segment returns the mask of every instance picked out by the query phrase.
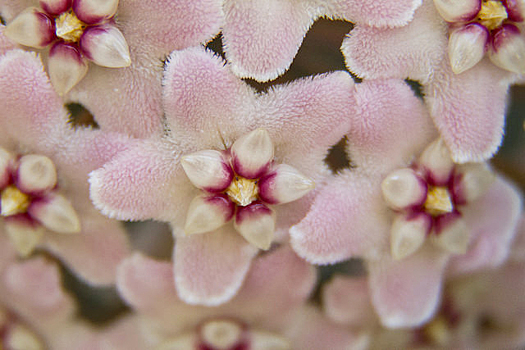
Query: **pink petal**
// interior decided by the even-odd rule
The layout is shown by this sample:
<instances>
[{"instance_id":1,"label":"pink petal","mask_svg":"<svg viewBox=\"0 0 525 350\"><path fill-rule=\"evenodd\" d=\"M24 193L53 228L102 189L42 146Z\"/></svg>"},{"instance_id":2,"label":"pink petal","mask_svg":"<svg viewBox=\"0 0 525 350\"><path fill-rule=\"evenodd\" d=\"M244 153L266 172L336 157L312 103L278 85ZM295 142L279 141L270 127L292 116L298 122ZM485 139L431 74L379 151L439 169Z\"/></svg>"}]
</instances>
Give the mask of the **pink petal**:
<instances>
[{"instance_id":1,"label":"pink petal","mask_svg":"<svg viewBox=\"0 0 525 350\"><path fill-rule=\"evenodd\" d=\"M330 3L330 10L325 14L329 17L343 18L359 25L363 24L375 27L396 27L405 25L413 18L414 12L421 4L422 0L404 0L393 2L386 0L369 0L353 1L337 0Z\"/></svg>"},{"instance_id":2,"label":"pink petal","mask_svg":"<svg viewBox=\"0 0 525 350\"><path fill-rule=\"evenodd\" d=\"M243 120L250 111L251 107L246 105L253 97L252 90L244 83L233 75L220 58L216 57L210 52L198 47L173 52L167 65L164 80L163 98L167 121L173 134L177 135L177 139L193 145L198 150L212 147L216 148L222 144L221 135L228 132L227 137L236 137L225 141L232 142L250 129L246 127L247 122Z\"/></svg>"},{"instance_id":3,"label":"pink petal","mask_svg":"<svg viewBox=\"0 0 525 350\"><path fill-rule=\"evenodd\" d=\"M453 161L461 163L472 161L480 161L490 158L497 150L502 140L506 97L508 85L503 82L506 76L501 70L493 66L486 58L469 70L459 75L453 73L447 61L442 63L440 69L436 74L433 83L425 88L425 95L430 107L433 119L452 155Z\"/></svg>"},{"instance_id":4,"label":"pink petal","mask_svg":"<svg viewBox=\"0 0 525 350\"><path fill-rule=\"evenodd\" d=\"M90 173L90 195L94 205L106 215L115 218L131 220L143 220L153 218L158 220L184 222L188 205L198 191L188 180L182 168L178 163L180 155L172 153L174 145L170 143L147 141L135 143L128 151L121 153L102 168Z\"/></svg>"},{"instance_id":5,"label":"pink petal","mask_svg":"<svg viewBox=\"0 0 525 350\"><path fill-rule=\"evenodd\" d=\"M62 13L67 11L71 6L72 2L72 0L40 0L39 2L42 9L48 14L54 16L56 16Z\"/></svg>"},{"instance_id":6,"label":"pink petal","mask_svg":"<svg viewBox=\"0 0 525 350\"><path fill-rule=\"evenodd\" d=\"M486 193L478 200L465 207L464 212L465 220L470 230L470 244L466 254L454 257L451 261L451 272L455 274L460 273L467 273L487 267L496 267L506 260L511 248L511 242L516 234L522 209L522 201L519 191L510 183L499 177Z\"/></svg>"},{"instance_id":7,"label":"pink petal","mask_svg":"<svg viewBox=\"0 0 525 350\"><path fill-rule=\"evenodd\" d=\"M121 260L129 253L128 241L123 228L120 223L107 219L96 213L91 215L84 215L81 219L81 233L74 235L64 235L53 233L47 234L45 238L45 246L80 276L89 283L100 285L114 283L116 274L116 269Z\"/></svg>"},{"instance_id":8,"label":"pink petal","mask_svg":"<svg viewBox=\"0 0 525 350\"><path fill-rule=\"evenodd\" d=\"M225 302L232 298L241 286L250 265L251 261L257 250L251 247L230 225L216 231L200 235L194 235L187 237L177 237L174 254L175 278L175 284L179 297L184 301L191 304L201 304L209 306L217 305Z\"/></svg>"},{"instance_id":9,"label":"pink petal","mask_svg":"<svg viewBox=\"0 0 525 350\"><path fill-rule=\"evenodd\" d=\"M31 7L24 11L11 21L6 27L4 33L11 40L21 45L37 48L43 48L52 42L55 37L55 30L53 20L45 14L35 8Z\"/></svg>"},{"instance_id":10,"label":"pink petal","mask_svg":"<svg viewBox=\"0 0 525 350\"><path fill-rule=\"evenodd\" d=\"M93 0L73 0L72 7L74 12L80 20L88 24L94 24L99 23L114 16L117 10L119 0L109 0L105 1Z\"/></svg>"},{"instance_id":11,"label":"pink petal","mask_svg":"<svg viewBox=\"0 0 525 350\"><path fill-rule=\"evenodd\" d=\"M407 26L391 29L380 29L364 26L357 26L351 32L348 38L343 41L342 50L348 69L362 78L387 78L391 77L404 78L408 77L425 83L431 78L434 67L437 63L444 59L447 45L447 34L448 28L437 12L432 1L425 1L421 7L416 11L414 18Z\"/></svg>"},{"instance_id":12,"label":"pink petal","mask_svg":"<svg viewBox=\"0 0 525 350\"><path fill-rule=\"evenodd\" d=\"M5 26L0 24L0 54L4 55L3 54L12 49L17 48L18 45L11 40L5 36L4 31L5 33Z\"/></svg>"},{"instance_id":13,"label":"pink petal","mask_svg":"<svg viewBox=\"0 0 525 350\"><path fill-rule=\"evenodd\" d=\"M434 0L434 3L440 15L448 22L467 22L473 20L480 10L481 8L481 0L464 0L460 1L450 0Z\"/></svg>"},{"instance_id":14,"label":"pink petal","mask_svg":"<svg viewBox=\"0 0 525 350\"><path fill-rule=\"evenodd\" d=\"M389 250L390 213L383 201L380 190L380 178L365 176L357 172L345 171L335 178L325 186L317 189L318 193L309 212L303 220L290 229L291 243L295 251L302 257L312 263L319 264L333 263L347 259L353 256L372 254Z\"/></svg>"},{"instance_id":15,"label":"pink petal","mask_svg":"<svg viewBox=\"0 0 525 350\"><path fill-rule=\"evenodd\" d=\"M112 68L121 68L131 66L131 61L128 44L120 30L111 24L91 27L85 30L80 40L79 45L87 57L95 63L100 66Z\"/></svg>"},{"instance_id":16,"label":"pink petal","mask_svg":"<svg viewBox=\"0 0 525 350\"><path fill-rule=\"evenodd\" d=\"M382 261L369 263L369 281L373 304L383 324L388 328L411 327L416 327L429 320L437 308L441 292L443 273L449 254L444 254L429 246L402 260L396 261L386 258Z\"/></svg>"},{"instance_id":17,"label":"pink petal","mask_svg":"<svg viewBox=\"0 0 525 350\"><path fill-rule=\"evenodd\" d=\"M301 44L302 40L315 17L303 8L302 3L274 0L267 0L263 2L255 1L237 1L227 0L225 4L225 22L223 30L223 34L226 56L232 64L232 70L239 76L243 78L253 78L259 81L266 81L274 79L283 73L289 67Z\"/></svg>"},{"instance_id":18,"label":"pink petal","mask_svg":"<svg viewBox=\"0 0 525 350\"><path fill-rule=\"evenodd\" d=\"M16 251L12 245L9 239L8 235L3 232L0 235L0 274L8 264L16 258ZM4 226L0 230L5 231Z\"/></svg>"}]
</instances>

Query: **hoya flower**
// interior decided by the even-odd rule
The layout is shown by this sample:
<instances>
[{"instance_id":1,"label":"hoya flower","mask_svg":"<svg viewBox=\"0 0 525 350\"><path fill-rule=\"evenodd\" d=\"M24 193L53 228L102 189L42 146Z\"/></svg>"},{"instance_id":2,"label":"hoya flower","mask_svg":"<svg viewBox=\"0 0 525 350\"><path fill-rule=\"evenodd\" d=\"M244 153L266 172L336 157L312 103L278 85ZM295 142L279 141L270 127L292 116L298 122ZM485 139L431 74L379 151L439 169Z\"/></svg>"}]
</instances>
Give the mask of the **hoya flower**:
<instances>
[{"instance_id":1,"label":"hoya flower","mask_svg":"<svg viewBox=\"0 0 525 350\"><path fill-rule=\"evenodd\" d=\"M268 81L276 78L288 68L297 52L306 33L315 20L321 17L326 17L334 19L342 19L379 28L401 26L411 20L414 12L421 4L421 0L385 1L334 0L326 1L293 1L289 0L281 1L277 0L257 1L228 0L224 2L224 23L223 30L224 48L227 59L232 63L232 69L234 73L243 78L253 78L259 81Z\"/></svg>"},{"instance_id":2,"label":"hoya flower","mask_svg":"<svg viewBox=\"0 0 525 350\"><path fill-rule=\"evenodd\" d=\"M336 349L363 349L364 339L330 321L319 312L305 303L315 284L315 271L313 267L298 257L287 247L281 247L255 260L243 286L236 297L229 302L218 307L193 306L186 304L179 299L172 287L173 273L172 266L168 263L153 260L137 254L125 260L119 269L117 286L124 299L137 313L137 333L143 334L143 343L137 347L160 350L191 349Z\"/></svg>"},{"instance_id":3,"label":"hoya flower","mask_svg":"<svg viewBox=\"0 0 525 350\"><path fill-rule=\"evenodd\" d=\"M200 47L174 52L170 57L164 80L165 136L135 142L102 168L90 173L91 197L96 207L110 217L129 220L154 219L171 223L176 241L174 253L175 284L181 298L186 302L213 305L229 300L238 289L258 248L268 249L272 241L284 241L291 224L298 222L304 215L312 199L312 193L306 194L315 183L322 181L329 173L323 160L329 147L342 137L340 125L344 124L353 91L353 81L347 73L340 72L302 80L258 94L244 82L234 76L222 60Z\"/></svg>"},{"instance_id":4,"label":"hoya flower","mask_svg":"<svg viewBox=\"0 0 525 350\"><path fill-rule=\"evenodd\" d=\"M509 84L515 82L524 71L525 39L523 32L523 1L470 0L466 1L426 0L416 12L412 21L404 27L383 29L364 25L357 25L343 42L342 49L348 69L362 78L407 78L418 81L423 85L423 95L430 108L433 120L456 162L482 161L492 157L502 140L507 91Z\"/></svg>"},{"instance_id":5,"label":"hoya flower","mask_svg":"<svg viewBox=\"0 0 525 350\"><path fill-rule=\"evenodd\" d=\"M89 200L87 178L88 173L101 165L119 150L121 137L90 129L74 130L67 123L68 115L43 70L42 63L34 54L15 49L0 58L0 235L6 235L19 256L26 257L38 248L44 248L61 259L83 278L92 283L110 283L115 279L115 267L128 252L126 235L119 223L109 220L98 213Z\"/></svg>"},{"instance_id":6,"label":"hoya flower","mask_svg":"<svg viewBox=\"0 0 525 350\"><path fill-rule=\"evenodd\" d=\"M7 24L5 34L21 44L36 47L50 46L44 53L45 58L49 55L47 62L48 73L57 92L64 94L63 99L67 102L79 102L91 112L102 129L121 132L140 137L163 133L158 123L162 119L161 94L162 62L171 51L199 44L209 40L218 33L222 18L222 9L218 0L151 1L111 0L101 2L94 0L41 0L39 8L31 7L35 2L14 0L1 0L0 11Z\"/></svg>"},{"instance_id":7,"label":"hoya flower","mask_svg":"<svg viewBox=\"0 0 525 350\"><path fill-rule=\"evenodd\" d=\"M485 165L469 163L463 165L453 164L449 151L440 140L432 142L435 136L425 107L401 81L371 81L357 85L357 102L348 135L348 151L354 167L343 171L321 188L307 216L290 230L293 247L301 256L314 263L321 264L333 263L353 257L362 257L366 260L373 303L384 325L391 327L415 326L429 319L438 304L444 270L448 265L458 273L476 270L484 266L496 266L505 260L519 218L521 203L519 191L499 177L491 184L494 177Z\"/></svg>"}]
</instances>

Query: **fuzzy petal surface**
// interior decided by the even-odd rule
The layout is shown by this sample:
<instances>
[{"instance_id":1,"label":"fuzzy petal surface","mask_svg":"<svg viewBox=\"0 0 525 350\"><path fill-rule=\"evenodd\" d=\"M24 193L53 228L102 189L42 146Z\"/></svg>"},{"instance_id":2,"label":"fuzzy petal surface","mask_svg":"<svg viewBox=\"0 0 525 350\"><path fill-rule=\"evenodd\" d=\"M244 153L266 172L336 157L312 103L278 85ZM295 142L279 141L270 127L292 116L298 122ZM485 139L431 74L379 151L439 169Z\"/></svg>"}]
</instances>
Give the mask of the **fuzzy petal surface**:
<instances>
[{"instance_id":1,"label":"fuzzy petal surface","mask_svg":"<svg viewBox=\"0 0 525 350\"><path fill-rule=\"evenodd\" d=\"M4 54L8 51L18 47L18 45L17 44L13 42L4 35L5 26L0 24L0 54Z\"/></svg>"}]
</instances>

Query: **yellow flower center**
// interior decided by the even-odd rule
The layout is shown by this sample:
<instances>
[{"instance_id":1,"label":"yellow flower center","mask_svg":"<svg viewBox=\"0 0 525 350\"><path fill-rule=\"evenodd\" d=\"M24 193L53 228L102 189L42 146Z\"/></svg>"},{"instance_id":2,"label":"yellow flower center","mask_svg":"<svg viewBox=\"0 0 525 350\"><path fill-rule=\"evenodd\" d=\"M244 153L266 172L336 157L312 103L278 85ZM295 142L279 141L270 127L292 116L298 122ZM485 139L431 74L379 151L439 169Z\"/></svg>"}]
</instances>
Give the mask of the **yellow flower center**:
<instances>
[{"instance_id":1,"label":"yellow flower center","mask_svg":"<svg viewBox=\"0 0 525 350\"><path fill-rule=\"evenodd\" d=\"M482 2L481 10L479 11L477 19L479 23L486 27L488 30L493 30L501 26L503 22L508 18L508 15L506 9L500 0L489 0Z\"/></svg>"},{"instance_id":2,"label":"yellow flower center","mask_svg":"<svg viewBox=\"0 0 525 350\"><path fill-rule=\"evenodd\" d=\"M247 179L243 177L236 175L230 185L226 190L226 194L230 197L230 199L238 205L242 206L246 206L256 200L259 194L258 179Z\"/></svg>"},{"instance_id":3,"label":"yellow flower center","mask_svg":"<svg viewBox=\"0 0 525 350\"><path fill-rule=\"evenodd\" d=\"M428 190L427 197L425 202L424 207L429 214L436 216L443 214L452 212L454 208L448 189L446 187L434 186L430 186Z\"/></svg>"},{"instance_id":4,"label":"yellow flower center","mask_svg":"<svg viewBox=\"0 0 525 350\"><path fill-rule=\"evenodd\" d=\"M55 19L56 33L57 37L70 42L78 42L83 33L84 29L86 28L86 24L77 18L76 14L71 10L67 11Z\"/></svg>"},{"instance_id":5,"label":"yellow flower center","mask_svg":"<svg viewBox=\"0 0 525 350\"><path fill-rule=\"evenodd\" d=\"M15 186L11 185L4 189L1 193L1 203L0 201L1 209L1 216L10 216L18 214L25 213L30 203L30 197L26 194L22 192Z\"/></svg>"}]
</instances>

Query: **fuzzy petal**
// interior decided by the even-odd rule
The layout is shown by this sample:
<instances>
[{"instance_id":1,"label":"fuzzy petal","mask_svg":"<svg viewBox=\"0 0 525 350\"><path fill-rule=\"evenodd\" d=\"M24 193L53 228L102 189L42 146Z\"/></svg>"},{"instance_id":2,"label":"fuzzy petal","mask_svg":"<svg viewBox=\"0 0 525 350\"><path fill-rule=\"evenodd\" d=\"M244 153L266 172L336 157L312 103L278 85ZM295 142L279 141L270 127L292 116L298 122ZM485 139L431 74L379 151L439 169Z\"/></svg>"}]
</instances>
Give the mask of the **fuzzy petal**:
<instances>
[{"instance_id":1,"label":"fuzzy petal","mask_svg":"<svg viewBox=\"0 0 525 350\"><path fill-rule=\"evenodd\" d=\"M522 210L522 201L519 192L512 184L499 177L485 195L475 202L466 207L464 211L465 220L470 230L470 244L466 254L455 257L451 262L451 273L468 273L486 267L496 267L505 261L511 248L511 242L517 232L517 228Z\"/></svg>"},{"instance_id":2,"label":"fuzzy petal","mask_svg":"<svg viewBox=\"0 0 525 350\"><path fill-rule=\"evenodd\" d=\"M5 26L1 24L0 25L0 54L4 55L3 54L8 51L18 47L18 45L14 42L5 36Z\"/></svg>"},{"instance_id":3,"label":"fuzzy petal","mask_svg":"<svg viewBox=\"0 0 525 350\"><path fill-rule=\"evenodd\" d=\"M396 261L389 259L377 262L368 263L370 289L372 293L372 301L383 325L390 328L411 327L416 327L429 320L437 308L441 292L443 273L449 254L444 254L430 246L420 250L412 256Z\"/></svg>"},{"instance_id":4,"label":"fuzzy petal","mask_svg":"<svg viewBox=\"0 0 525 350\"><path fill-rule=\"evenodd\" d=\"M226 56L231 63L233 72L243 78L253 78L259 81L268 81L276 78L284 72L289 67L301 44L302 40L314 19L309 12L304 10L302 3L290 1L268 0L262 2L254 0L244 1L227 0L224 5L225 11L225 21L223 32Z\"/></svg>"},{"instance_id":5,"label":"fuzzy petal","mask_svg":"<svg viewBox=\"0 0 525 350\"><path fill-rule=\"evenodd\" d=\"M200 304L212 306L226 302L233 297L240 287L250 265L251 261L257 250L250 246L230 225L221 229L201 235L194 235L187 237L178 237L174 251L175 285L180 298L189 304Z\"/></svg>"}]
</instances>

